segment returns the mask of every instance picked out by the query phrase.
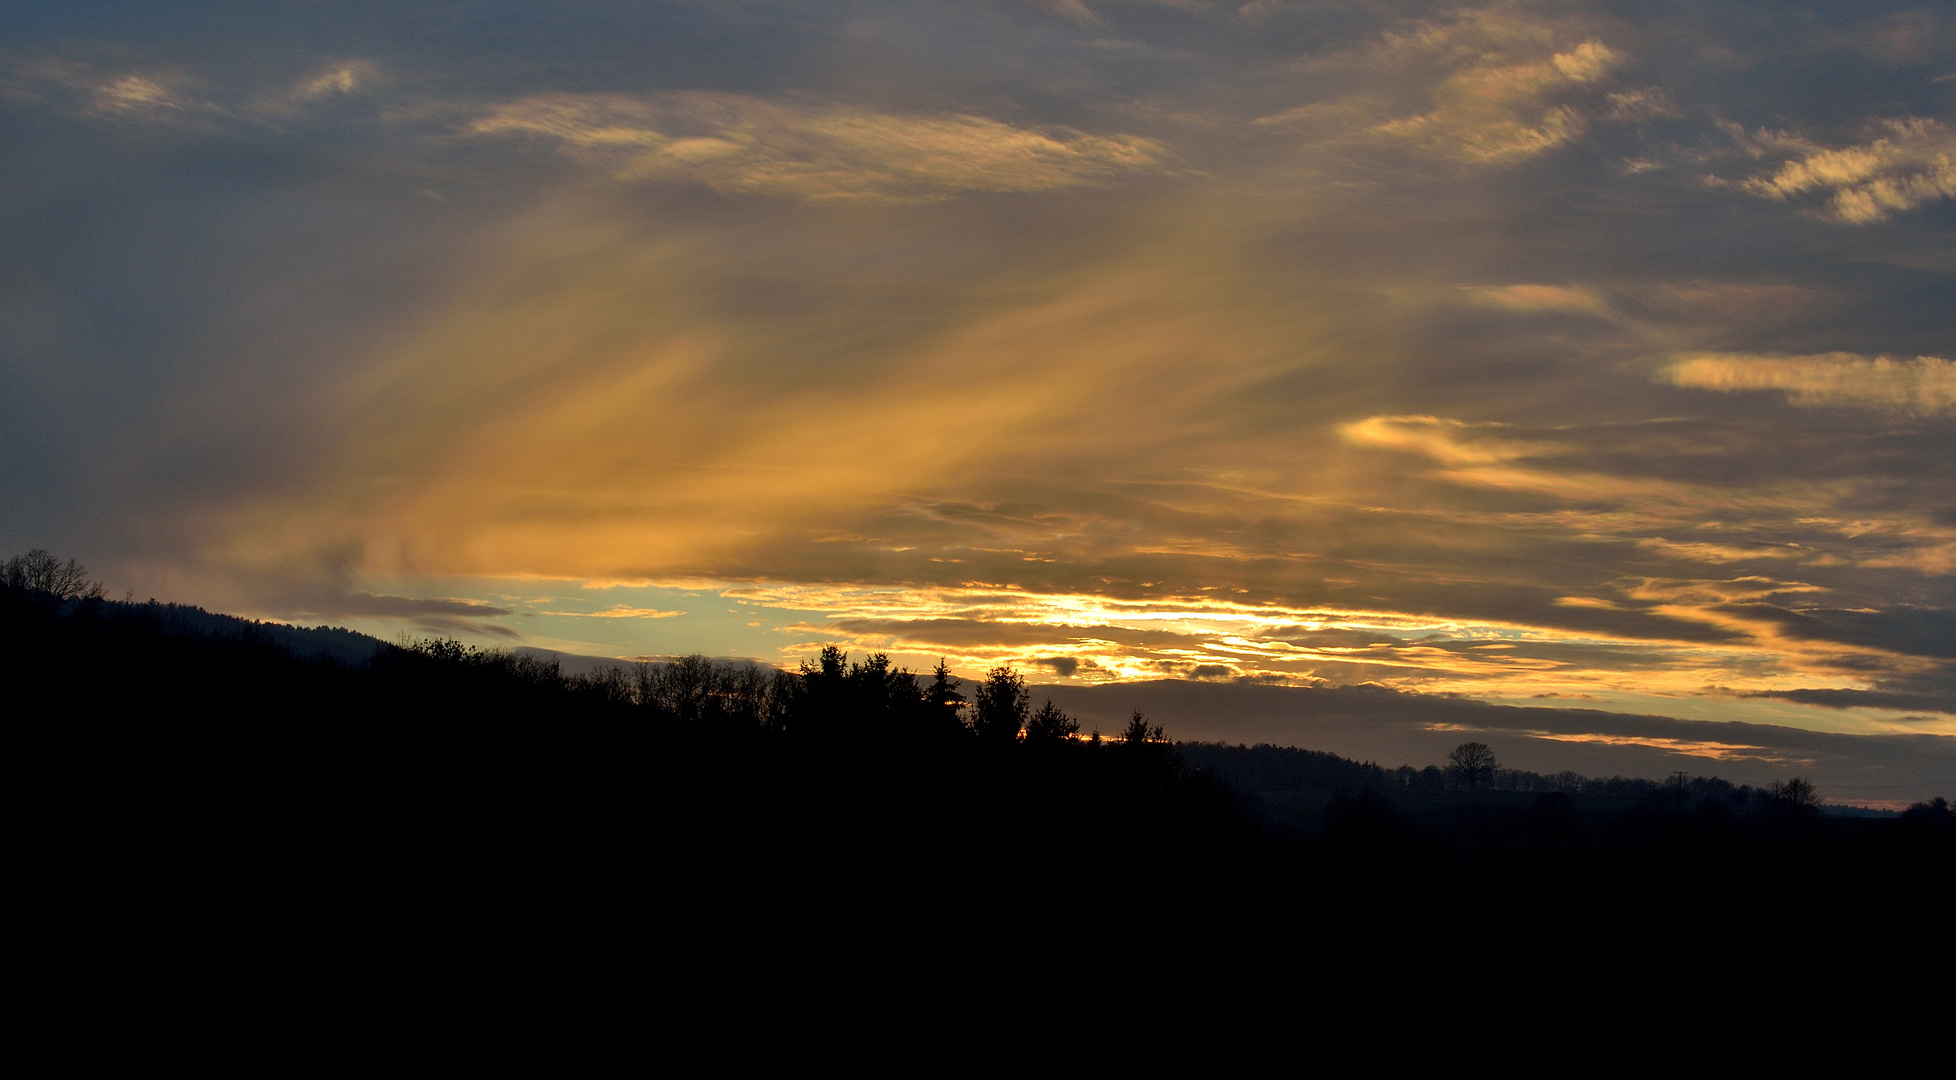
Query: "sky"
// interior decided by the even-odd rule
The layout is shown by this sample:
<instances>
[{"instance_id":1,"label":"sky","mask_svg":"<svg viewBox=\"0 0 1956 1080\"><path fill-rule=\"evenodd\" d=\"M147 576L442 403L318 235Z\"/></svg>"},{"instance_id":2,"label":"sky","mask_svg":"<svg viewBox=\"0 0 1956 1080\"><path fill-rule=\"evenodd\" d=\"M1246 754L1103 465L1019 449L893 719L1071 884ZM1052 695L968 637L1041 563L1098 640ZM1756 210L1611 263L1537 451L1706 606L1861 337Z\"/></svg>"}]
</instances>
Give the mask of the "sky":
<instances>
[{"instance_id":1,"label":"sky","mask_svg":"<svg viewBox=\"0 0 1956 1080\"><path fill-rule=\"evenodd\" d=\"M1900 799L1956 777L1956 17L1936 7L1858 3L1423 3L1160 0L724 3L6 5L0 35L0 547L81 557L116 595L180 601L259 618L607 657L713 654L791 665L827 643L974 676L1005 663L1080 701L1169 694L1188 731L1309 743L1314 731L1229 723L1253 698L1312 716L1354 692L1385 693L1436 740L1509 716L1510 759L1771 777L1806 768L1855 798ZM1362 757L1406 749L1359 709L1337 746Z\"/></svg>"}]
</instances>

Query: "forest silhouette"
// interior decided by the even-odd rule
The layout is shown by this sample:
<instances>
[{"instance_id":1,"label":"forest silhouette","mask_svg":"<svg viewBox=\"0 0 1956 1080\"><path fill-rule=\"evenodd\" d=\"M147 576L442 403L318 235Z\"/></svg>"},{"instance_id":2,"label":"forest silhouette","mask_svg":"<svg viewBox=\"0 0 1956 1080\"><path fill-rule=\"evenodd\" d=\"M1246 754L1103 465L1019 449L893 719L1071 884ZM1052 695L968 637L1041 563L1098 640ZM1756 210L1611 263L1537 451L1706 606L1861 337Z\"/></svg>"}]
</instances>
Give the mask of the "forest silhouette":
<instances>
[{"instance_id":1,"label":"forest silhouette","mask_svg":"<svg viewBox=\"0 0 1956 1080\"><path fill-rule=\"evenodd\" d=\"M973 683L827 647L792 671L693 657L568 674L550 660L436 639L387 646L345 631L259 624L172 605L106 600L80 567L36 551L0 566L0 640L9 699L0 750L6 814L0 849L16 898L169 879L251 891L330 924L349 919L411 954L423 926L495 925L496 949L602 957L576 993L607 1001L660 984L702 1023L803 1032L830 1022L833 993L966 1033L1008 1025L1115 1032L1130 1050L1172 1028L1182 1038L1291 1049L1337 1038L1354 1023L1394 1029L1400 1053L1441 1048L1457 1034L1526 1017L1534 1044L1796 1022L1809 1014L1927 1023L1948 989L1939 921L1956 858L1956 817L1941 797L1885 819L1822 815L1813 786L1795 778L1761 791L1706 777L1599 779L1502 769L1489 746L1465 743L1447 765L1389 768L1296 748L1178 743L1137 712L1120 732L1088 731L1004 667ZM342 1003L377 972L340 970L304 991ZM1777 998L1756 980L1790 965L1807 990ZM1648 982L1657 957L1695 973ZM443 994L473 994L460 967ZM1843 918L1874 905L1898 918ZM56 925L82 908L49 904Z\"/></svg>"}]
</instances>

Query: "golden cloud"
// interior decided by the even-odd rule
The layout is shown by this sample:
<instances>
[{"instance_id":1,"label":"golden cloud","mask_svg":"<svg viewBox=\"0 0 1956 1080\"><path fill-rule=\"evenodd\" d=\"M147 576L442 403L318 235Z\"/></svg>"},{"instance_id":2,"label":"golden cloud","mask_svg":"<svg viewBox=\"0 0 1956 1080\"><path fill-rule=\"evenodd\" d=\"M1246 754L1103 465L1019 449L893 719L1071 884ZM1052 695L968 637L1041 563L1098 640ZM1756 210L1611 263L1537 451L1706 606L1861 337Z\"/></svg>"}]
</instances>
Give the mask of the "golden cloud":
<instances>
[{"instance_id":1,"label":"golden cloud","mask_svg":"<svg viewBox=\"0 0 1956 1080\"><path fill-rule=\"evenodd\" d=\"M1784 594L1823 592L1823 588L1803 582L1777 580L1760 576L1746 576L1726 580L1646 578L1619 583L1624 593L1639 600L1706 605L1716 605L1763 599Z\"/></svg>"},{"instance_id":2,"label":"golden cloud","mask_svg":"<svg viewBox=\"0 0 1956 1080\"><path fill-rule=\"evenodd\" d=\"M1802 558L1816 553L1795 546L1783 544L1743 546L1695 541L1671 541L1663 537L1650 537L1638 540L1638 546L1654 550L1666 555L1692 561L1718 564L1765 559Z\"/></svg>"},{"instance_id":3,"label":"golden cloud","mask_svg":"<svg viewBox=\"0 0 1956 1080\"><path fill-rule=\"evenodd\" d=\"M1500 425L1472 424L1458 420L1416 415L1412 416L1376 416L1340 425L1337 430L1347 442L1357 445L1422 454L1444 465L1453 467L1495 465L1519 459L1554 455L1564 449L1551 442L1512 440L1491 433L1500 430Z\"/></svg>"},{"instance_id":4,"label":"golden cloud","mask_svg":"<svg viewBox=\"0 0 1956 1080\"><path fill-rule=\"evenodd\" d=\"M1129 135L1096 136L1065 128L1031 130L972 115L901 115L839 106L776 102L727 93L684 92L637 97L613 94L547 94L499 105L467 127L476 135L522 135L552 139L571 152L603 163L622 178L695 180L720 189L812 199L932 200L969 192L1030 192L1105 182L1123 174L1158 169L1169 153L1155 140Z\"/></svg>"},{"instance_id":5,"label":"golden cloud","mask_svg":"<svg viewBox=\"0 0 1956 1080\"><path fill-rule=\"evenodd\" d=\"M1517 284L1492 287L1469 287L1467 291L1470 297L1487 306L1523 312L1558 311L1574 311L1603 316L1610 315L1608 304L1593 290L1578 286L1559 286L1535 284Z\"/></svg>"},{"instance_id":6,"label":"golden cloud","mask_svg":"<svg viewBox=\"0 0 1956 1080\"><path fill-rule=\"evenodd\" d=\"M672 618L686 615L684 611L626 607L619 606L593 612L563 611L541 611L536 614L585 618L650 619Z\"/></svg>"},{"instance_id":7,"label":"golden cloud","mask_svg":"<svg viewBox=\"0 0 1956 1080\"><path fill-rule=\"evenodd\" d=\"M1689 740L1663 737L1539 731L1529 731L1529 735L1548 740L1616 746L1635 746L1663 750L1682 755L1721 761L1764 761L1780 764L1811 765L1810 760L1790 756L1763 746L1705 740Z\"/></svg>"},{"instance_id":8,"label":"golden cloud","mask_svg":"<svg viewBox=\"0 0 1956 1080\"><path fill-rule=\"evenodd\" d=\"M1587 123L1584 110L1562 97L1567 91L1598 82L1625 58L1593 37L1562 51L1550 50L1551 30L1487 11L1462 15L1450 23L1424 26L1412 34L1387 36L1386 51L1402 64L1437 62L1452 71L1431 90L1432 108L1425 112L1384 122L1374 129L1382 135L1408 141L1442 155L1476 163L1503 163L1537 155L1581 136Z\"/></svg>"},{"instance_id":9,"label":"golden cloud","mask_svg":"<svg viewBox=\"0 0 1956 1080\"><path fill-rule=\"evenodd\" d=\"M1761 132L1751 137L1735 132L1744 144L1758 151L1789 148L1797 155L1771 172L1747 178L1736 186L1752 194L1781 201L1810 194L1825 197L1821 216L1841 223L1866 225L1956 193L1956 133L1935 119L1911 117L1880 121L1875 127L1886 133L1865 143L1832 150L1780 132Z\"/></svg>"},{"instance_id":10,"label":"golden cloud","mask_svg":"<svg viewBox=\"0 0 1956 1080\"><path fill-rule=\"evenodd\" d=\"M1534 157L1580 138L1592 123L1637 123L1679 115L1676 106L1661 88L1612 89L1611 74L1629 58L1588 34L1558 48L1559 27L1498 7L1455 11L1445 18L1417 21L1405 30L1388 32L1366 47L1311 62L1312 69L1338 75L1345 92L1255 119L1253 126L1312 131L1320 140L1410 146L1437 157L1477 165L1505 165Z\"/></svg>"}]
</instances>

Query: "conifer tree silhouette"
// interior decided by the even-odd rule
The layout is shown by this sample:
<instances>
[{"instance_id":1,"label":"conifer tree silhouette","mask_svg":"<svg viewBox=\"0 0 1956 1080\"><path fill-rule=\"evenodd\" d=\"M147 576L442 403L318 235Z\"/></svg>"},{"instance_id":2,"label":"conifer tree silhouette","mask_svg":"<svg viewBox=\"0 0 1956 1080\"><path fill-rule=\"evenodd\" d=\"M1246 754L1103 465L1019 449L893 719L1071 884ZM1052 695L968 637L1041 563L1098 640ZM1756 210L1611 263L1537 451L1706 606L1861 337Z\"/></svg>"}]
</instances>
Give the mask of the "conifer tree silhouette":
<instances>
[{"instance_id":1,"label":"conifer tree silhouette","mask_svg":"<svg viewBox=\"0 0 1956 1080\"><path fill-rule=\"evenodd\" d=\"M981 742L998 744L1016 742L1027 720L1030 709L1030 696L1020 675L1009 667L1001 666L991 670L977 690L972 729Z\"/></svg>"}]
</instances>

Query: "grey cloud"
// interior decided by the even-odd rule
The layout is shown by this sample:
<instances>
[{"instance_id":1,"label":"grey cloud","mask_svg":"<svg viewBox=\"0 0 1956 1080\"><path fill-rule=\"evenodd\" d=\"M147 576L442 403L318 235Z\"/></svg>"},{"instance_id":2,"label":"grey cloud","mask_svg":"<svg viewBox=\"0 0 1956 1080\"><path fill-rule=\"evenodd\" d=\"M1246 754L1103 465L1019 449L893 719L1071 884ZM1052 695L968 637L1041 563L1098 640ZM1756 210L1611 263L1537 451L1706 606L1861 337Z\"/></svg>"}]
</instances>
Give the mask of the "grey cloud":
<instances>
[{"instance_id":1,"label":"grey cloud","mask_svg":"<svg viewBox=\"0 0 1956 1080\"><path fill-rule=\"evenodd\" d=\"M1956 613L1945 609L1899 607L1884 611L1865 611L1824 609L1791 610L1771 605L1732 605L1728 610L1775 622L1786 633L1811 641L1870 646L1915 656L1956 660Z\"/></svg>"},{"instance_id":2,"label":"grey cloud","mask_svg":"<svg viewBox=\"0 0 1956 1080\"><path fill-rule=\"evenodd\" d=\"M445 636L483 636L511 641L522 640L524 636L513 628L500 624L447 616L438 614L422 614L410 617L416 630Z\"/></svg>"},{"instance_id":3,"label":"grey cloud","mask_svg":"<svg viewBox=\"0 0 1956 1080\"><path fill-rule=\"evenodd\" d=\"M475 601L426 599L410 597L359 593L347 595L336 604L329 603L321 609L320 614L405 615L435 614L456 615L499 616L511 614L510 610Z\"/></svg>"},{"instance_id":4,"label":"grey cloud","mask_svg":"<svg viewBox=\"0 0 1956 1080\"><path fill-rule=\"evenodd\" d=\"M299 593L289 592L278 601L296 615L319 617L338 617L362 615L411 617L422 616L452 616L493 617L510 615L512 610L473 600L459 599L437 599L320 589Z\"/></svg>"},{"instance_id":5,"label":"grey cloud","mask_svg":"<svg viewBox=\"0 0 1956 1080\"><path fill-rule=\"evenodd\" d=\"M1050 657L1037 659L1037 663L1050 669L1057 675L1064 677L1073 677L1079 669L1080 663L1077 659L1069 657Z\"/></svg>"},{"instance_id":6,"label":"grey cloud","mask_svg":"<svg viewBox=\"0 0 1956 1080\"><path fill-rule=\"evenodd\" d=\"M1746 696L1777 699L1838 709L1863 708L1928 711L1956 715L1956 699L1945 695L1847 689L1814 688L1752 693Z\"/></svg>"}]
</instances>

